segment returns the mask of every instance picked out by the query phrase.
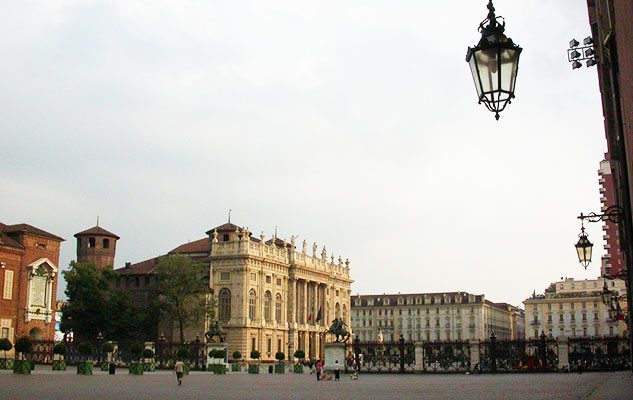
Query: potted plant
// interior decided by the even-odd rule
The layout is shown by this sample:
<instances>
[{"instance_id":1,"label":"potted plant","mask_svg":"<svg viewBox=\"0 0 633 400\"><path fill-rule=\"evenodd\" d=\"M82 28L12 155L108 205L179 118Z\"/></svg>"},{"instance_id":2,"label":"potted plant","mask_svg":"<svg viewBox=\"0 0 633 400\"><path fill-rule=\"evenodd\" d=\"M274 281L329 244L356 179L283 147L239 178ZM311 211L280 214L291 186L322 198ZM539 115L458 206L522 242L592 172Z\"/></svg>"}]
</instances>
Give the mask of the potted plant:
<instances>
[{"instance_id":1,"label":"potted plant","mask_svg":"<svg viewBox=\"0 0 633 400\"><path fill-rule=\"evenodd\" d=\"M65 360L65 356L67 353L67 346L63 343L57 343L53 348L53 358L52 371L66 371L67 365Z\"/></svg>"},{"instance_id":2,"label":"potted plant","mask_svg":"<svg viewBox=\"0 0 633 400\"><path fill-rule=\"evenodd\" d=\"M242 357L242 356L241 352L237 351L234 351L232 354L233 359L235 362L231 364L231 371L234 372L240 372L241 368L239 363Z\"/></svg>"},{"instance_id":3,"label":"potted plant","mask_svg":"<svg viewBox=\"0 0 633 400\"><path fill-rule=\"evenodd\" d=\"M213 372L215 374L226 374L226 366L224 363L225 351L221 349L213 349L209 351L209 356L211 359L211 363L208 367L208 370Z\"/></svg>"},{"instance_id":4,"label":"potted plant","mask_svg":"<svg viewBox=\"0 0 633 400\"><path fill-rule=\"evenodd\" d=\"M190 368L190 361L191 354L190 350L186 347L181 347L177 350L176 354L177 358L182 360L184 363L184 374L189 374Z\"/></svg>"},{"instance_id":5,"label":"potted plant","mask_svg":"<svg viewBox=\"0 0 633 400\"><path fill-rule=\"evenodd\" d=\"M30 361L26 359L26 356L32 352L32 343L29 337L23 336L16 340L15 346L15 350L17 354L18 358L15 360L13 372L19 374L30 374L32 369Z\"/></svg>"},{"instance_id":6,"label":"potted plant","mask_svg":"<svg viewBox=\"0 0 633 400\"><path fill-rule=\"evenodd\" d=\"M303 350L296 350L294 354L295 358L300 360L299 362L294 364L294 373L303 373L303 361L305 357L305 351Z\"/></svg>"},{"instance_id":7,"label":"potted plant","mask_svg":"<svg viewBox=\"0 0 633 400\"><path fill-rule=\"evenodd\" d=\"M151 372L155 371L154 352L153 350L149 348L145 348L142 353L143 359L143 367L144 371Z\"/></svg>"},{"instance_id":8,"label":"potted plant","mask_svg":"<svg viewBox=\"0 0 633 400\"><path fill-rule=\"evenodd\" d=\"M101 365L101 370L104 371L109 371L109 363L111 362L112 356L113 351L114 352L115 348L114 343L110 342L107 342L102 344L101 349L102 353L106 353L106 359Z\"/></svg>"},{"instance_id":9,"label":"potted plant","mask_svg":"<svg viewBox=\"0 0 633 400\"><path fill-rule=\"evenodd\" d=\"M130 352L133 356L135 361L131 360L129 367L129 374L136 375L143 375L143 364L140 360L144 350L144 346L139 342L134 342L130 347Z\"/></svg>"},{"instance_id":10,"label":"potted plant","mask_svg":"<svg viewBox=\"0 0 633 400\"><path fill-rule=\"evenodd\" d=\"M260 368L258 360L260 357L260 352L256 350L252 350L250 354L250 358L256 360L254 364L249 364L248 371L249 374L259 374L259 370Z\"/></svg>"},{"instance_id":11,"label":"potted plant","mask_svg":"<svg viewBox=\"0 0 633 400\"><path fill-rule=\"evenodd\" d=\"M13 346L11 342L8 338L3 338L1 339L0 340L0 350L4 351L4 358L0 359L0 369L12 369L13 367L13 360L11 359L7 359L6 352L12 350Z\"/></svg>"},{"instance_id":12,"label":"potted plant","mask_svg":"<svg viewBox=\"0 0 633 400\"><path fill-rule=\"evenodd\" d=\"M77 374L84 375L93 375L93 367L92 360L88 360L93 356L94 348L92 344L88 342L84 342L78 345L78 351L82 357L83 361L79 362L77 365Z\"/></svg>"},{"instance_id":13,"label":"potted plant","mask_svg":"<svg viewBox=\"0 0 633 400\"><path fill-rule=\"evenodd\" d=\"M275 373L281 373L281 374L285 373L285 367L284 363L285 355L283 352L277 352L275 355L277 362L274 369Z\"/></svg>"}]
</instances>

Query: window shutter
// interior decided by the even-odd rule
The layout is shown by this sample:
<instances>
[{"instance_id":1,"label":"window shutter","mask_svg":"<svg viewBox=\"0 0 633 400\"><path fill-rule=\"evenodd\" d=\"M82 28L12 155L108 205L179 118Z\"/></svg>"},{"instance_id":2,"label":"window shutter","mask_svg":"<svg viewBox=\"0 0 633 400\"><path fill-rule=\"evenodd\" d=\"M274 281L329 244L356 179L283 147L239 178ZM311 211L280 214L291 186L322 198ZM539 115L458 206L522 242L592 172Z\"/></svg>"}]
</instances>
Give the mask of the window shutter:
<instances>
[{"instance_id":1,"label":"window shutter","mask_svg":"<svg viewBox=\"0 0 633 400\"><path fill-rule=\"evenodd\" d=\"M13 299L12 298L13 281L13 277L14 271L10 270L5 270L4 283L3 298L9 300Z\"/></svg>"}]
</instances>

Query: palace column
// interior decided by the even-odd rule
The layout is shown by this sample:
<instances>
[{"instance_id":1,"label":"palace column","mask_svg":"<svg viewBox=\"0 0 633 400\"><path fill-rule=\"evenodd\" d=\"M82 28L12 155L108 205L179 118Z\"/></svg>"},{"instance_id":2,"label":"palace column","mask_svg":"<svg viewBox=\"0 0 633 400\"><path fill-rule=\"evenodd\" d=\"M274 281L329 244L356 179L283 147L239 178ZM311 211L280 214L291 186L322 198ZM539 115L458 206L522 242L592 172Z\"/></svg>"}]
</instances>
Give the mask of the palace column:
<instances>
[{"instance_id":1,"label":"palace column","mask_svg":"<svg viewBox=\"0 0 633 400\"><path fill-rule=\"evenodd\" d=\"M302 310L302 322L303 324L307 324L307 312L308 308L307 295L307 284L308 284L307 280L304 280L304 283L302 287L302 291L303 295L302 302L303 305Z\"/></svg>"}]
</instances>

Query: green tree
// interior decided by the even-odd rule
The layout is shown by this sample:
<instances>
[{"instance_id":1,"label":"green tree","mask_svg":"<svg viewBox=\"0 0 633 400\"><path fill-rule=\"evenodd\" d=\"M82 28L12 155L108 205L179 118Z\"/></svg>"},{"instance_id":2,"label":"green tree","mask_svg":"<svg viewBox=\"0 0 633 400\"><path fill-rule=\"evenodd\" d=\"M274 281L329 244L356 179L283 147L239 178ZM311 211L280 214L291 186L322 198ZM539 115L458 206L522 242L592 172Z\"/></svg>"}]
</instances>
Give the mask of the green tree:
<instances>
[{"instance_id":1,"label":"green tree","mask_svg":"<svg viewBox=\"0 0 633 400\"><path fill-rule=\"evenodd\" d=\"M62 309L61 331L66 332L73 332L75 338L82 340L94 340L100 332L106 339L123 342L134 340L144 341L154 339L157 329L161 314L161 303L154 303L145 310L141 310L133 304L130 293L123 289L119 289L115 286L117 275L114 271L107 269L100 269L90 264L84 264L72 262L70 270L63 272L67 285L65 293L68 299L67 303Z\"/></svg>"},{"instance_id":2,"label":"green tree","mask_svg":"<svg viewBox=\"0 0 633 400\"><path fill-rule=\"evenodd\" d=\"M76 339L92 340L97 337L99 332L110 333L108 327L108 293L115 276L113 271L107 269L101 270L92 265L71 262L71 269L63 272L67 285L65 293L68 299L62 310L61 331L66 332L72 331Z\"/></svg>"},{"instance_id":3,"label":"green tree","mask_svg":"<svg viewBox=\"0 0 633 400\"><path fill-rule=\"evenodd\" d=\"M212 316L212 303L210 299L210 290L208 280L208 268L196 262L187 256L176 254L162 257L159 261L157 269L158 277L158 289L164 311L178 323L181 344L185 342L184 331L187 327L199 324L207 317Z\"/></svg>"}]
</instances>

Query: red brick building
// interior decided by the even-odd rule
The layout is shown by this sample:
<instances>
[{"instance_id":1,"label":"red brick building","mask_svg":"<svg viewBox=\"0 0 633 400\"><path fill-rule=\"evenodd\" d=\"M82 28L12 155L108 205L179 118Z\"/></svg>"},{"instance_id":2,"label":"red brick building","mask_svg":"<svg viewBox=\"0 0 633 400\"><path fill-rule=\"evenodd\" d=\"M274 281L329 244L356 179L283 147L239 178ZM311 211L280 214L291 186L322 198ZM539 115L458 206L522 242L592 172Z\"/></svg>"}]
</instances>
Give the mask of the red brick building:
<instances>
[{"instance_id":1,"label":"red brick building","mask_svg":"<svg viewBox=\"0 0 633 400\"><path fill-rule=\"evenodd\" d=\"M0 222L0 337L9 338L13 344L16 338L25 335L37 340L53 340L55 331L56 298L60 247L63 238L27 224L6 225Z\"/></svg>"},{"instance_id":2,"label":"red brick building","mask_svg":"<svg viewBox=\"0 0 633 400\"><path fill-rule=\"evenodd\" d=\"M603 237L605 242L604 247L605 253L602 257L601 272L601 276L614 276L619 274L625 267L623 254L621 249L620 236L618 224L608 220L604 224L602 228L604 232ZM607 152L604 159L600 164L600 169L598 170L599 178L599 185L601 208L603 212L609 207L617 203L615 199L614 184L611 169L610 154Z\"/></svg>"}]
</instances>

